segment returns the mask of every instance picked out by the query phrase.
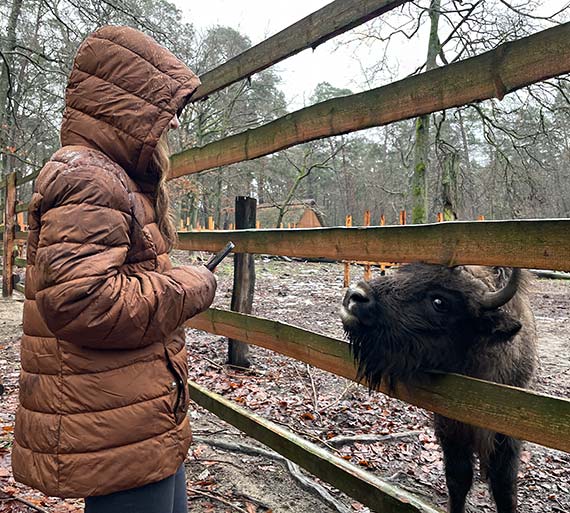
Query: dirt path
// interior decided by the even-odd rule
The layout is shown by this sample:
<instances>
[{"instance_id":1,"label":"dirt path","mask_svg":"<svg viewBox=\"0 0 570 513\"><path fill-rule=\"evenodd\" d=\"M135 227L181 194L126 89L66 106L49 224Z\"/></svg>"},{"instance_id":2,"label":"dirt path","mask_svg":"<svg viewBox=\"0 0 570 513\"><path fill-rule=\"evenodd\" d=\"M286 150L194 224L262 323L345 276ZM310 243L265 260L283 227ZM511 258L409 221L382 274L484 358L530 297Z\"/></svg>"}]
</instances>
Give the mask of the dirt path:
<instances>
[{"instance_id":1,"label":"dirt path","mask_svg":"<svg viewBox=\"0 0 570 513\"><path fill-rule=\"evenodd\" d=\"M188 335L192 379L274 421L280 423L322 445L332 436L364 433L387 434L416 432L387 442L366 445L357 443L337 448L337 454L443 507L446 498L442 456L433 434L429 413L378 393L373 394L349 381L259 348L252 348L254 366L251 372L240 372L224 368L226 342L219 337L190 329ZM207 442L222 441L254 447L263 447L197 406L190 413L197 441L192 447L187 464L190 513L214 512L334 513L335 509L298 484L280 462L264 457L214 447ZM288 263L265 259L257 262L257 281L254 313L341 338L342 329L337 312L342 292L342 267L338 265ZM570 282L540 280L533 286L532 299L540 340L541 368L535 389L561 397L570 397ZM0 441L3 458L0 468L0 488L5 493L24 497L51 512L81 511L81 501L64 501L45 498L13 482L7 469L14 409L16 404L21 302L0 302L0 344L3 348L0 364L6 391L2 401L2 432ZM526 443L519 478L520 513L550 512L570 513L570 455ZM485 484L477 478L469 500L469 513L494 511ZM215 306L227 308L231 292L231 264L225 264L218 274L219 286ZM369 511L355 501L327 486L330 493L344 504L347 511ZM18 502L4 502L0 500L0 511L33 511ZM360 278L361 270L353 268L354 279Z\"/></svg>"}]
</instances>

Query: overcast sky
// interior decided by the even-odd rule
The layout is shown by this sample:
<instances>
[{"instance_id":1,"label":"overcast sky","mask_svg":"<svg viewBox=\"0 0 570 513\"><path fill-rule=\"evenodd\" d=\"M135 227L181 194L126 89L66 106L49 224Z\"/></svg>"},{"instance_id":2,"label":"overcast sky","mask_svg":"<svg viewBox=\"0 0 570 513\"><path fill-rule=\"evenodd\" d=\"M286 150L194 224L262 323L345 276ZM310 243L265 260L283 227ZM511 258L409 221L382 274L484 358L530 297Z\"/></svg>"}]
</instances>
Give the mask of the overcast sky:
<instances>
[{"instance_id":1,"label":"overcast sky","mask_svg":"<svg viewBox=\"0 0 570 513\"><path fill-rule=\"evenodd\" d=\"M234 28L248 36L254 45L328 4L333 0L289 0L285 2L266 0L207 0L203 1L173 0L184 14L186 20L199 29L205 29L214 25L222 25ZM370 88L365 85L365 76L361 69L359 62L368 63L376 62L380 59L364 46L353 43L338 45L339 37L320 46L315 50L306 50L282 62L275 67L280 73L283 82L281 86L290 104L290 108L301 108L318 83L326 81L339 88L349 88L356 92ZM425 60L424 51L418 52L416 48L427 48L427 44L408 44L403 40L389 48L392 54L397 54L404 73L409 73ZM542 11L534 14L550 14L556 9L568 4L569 0L546 0ZM419 36L427 39L427 32Z\"/></svg>"},{"instance_id":2,"label":"overcast sky","mask_svg":"<svg viewBox=\"0 0 570 513\"><path fill-rule=\"evenodd\" d=\"M233 27L249 37L254 45L328 4L332 0L290 0L284 2L261 0L238 1L234 0L213 0L188 2L183 0L175 0L175 4L183 11L186 21L190 22L198 28L206 28L217 24ZM318 47L315 51L306 50L282 62L276 66L283 80L282 87L293 107L298 108L303 106L305 96L309 96L319 82L328 81L334 86L358 90L363 78L358 62L353 58L354 49L349 44L337 49L337 43L333 40Z\"/></svg>"}]
</instances>

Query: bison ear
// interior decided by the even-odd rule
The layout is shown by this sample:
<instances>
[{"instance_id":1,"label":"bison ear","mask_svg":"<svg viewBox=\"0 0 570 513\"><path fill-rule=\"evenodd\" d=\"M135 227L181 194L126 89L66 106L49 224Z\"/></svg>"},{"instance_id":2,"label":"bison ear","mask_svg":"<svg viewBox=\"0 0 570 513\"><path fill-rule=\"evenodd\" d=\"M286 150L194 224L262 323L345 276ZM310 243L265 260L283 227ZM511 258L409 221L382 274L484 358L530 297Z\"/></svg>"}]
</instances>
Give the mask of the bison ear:
<instances>
[{"instance_id":1,"label":"bison ear","mask_svg":"<svg viewBox=\"0 0 570 513\"><path fill-rule=\"evenodd\" d=\"M500 309L484 311L479 323L480 331L485 335L489 337L492 342L504 342L509 340L517 334L522 327L520 321L515 318L510 314Z\"/></svg>"}]
</instances>

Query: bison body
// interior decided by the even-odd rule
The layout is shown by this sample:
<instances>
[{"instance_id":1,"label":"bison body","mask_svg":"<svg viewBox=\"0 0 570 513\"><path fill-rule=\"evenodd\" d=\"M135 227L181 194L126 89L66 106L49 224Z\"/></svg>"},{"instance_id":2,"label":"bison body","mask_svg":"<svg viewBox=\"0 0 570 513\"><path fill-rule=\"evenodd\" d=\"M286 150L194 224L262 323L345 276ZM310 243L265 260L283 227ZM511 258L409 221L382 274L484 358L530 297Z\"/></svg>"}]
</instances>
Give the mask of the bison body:
<instances>
[{"instance_id":1,"label":"bison body","mask_svg":"<svg viewBox=\"0 0 570 513\"><path fill-rule=\"evenodd\" d=\"M535 374L537 363L535 324L526 289L530 276L523 271L500 267L492 268L473 266L450 268L437 265L408 264L389 276L358 284L347 291L341 311L341 317L357 363L360 377L374 387L384 381L391 387L398 381L405 383L417 383L425 378L424 371L432 370L459 373L486 380L519 387L527 387ZM449 493L448 512L464 513L467 494L472 485L474 454L479 456L483 473L487 476L499 513L514 513L516 509L516 478L519 464L520 442L510 437L466 424L435 414L435 431L443 450L447 484Z\"/></svg>"}]
</instances>

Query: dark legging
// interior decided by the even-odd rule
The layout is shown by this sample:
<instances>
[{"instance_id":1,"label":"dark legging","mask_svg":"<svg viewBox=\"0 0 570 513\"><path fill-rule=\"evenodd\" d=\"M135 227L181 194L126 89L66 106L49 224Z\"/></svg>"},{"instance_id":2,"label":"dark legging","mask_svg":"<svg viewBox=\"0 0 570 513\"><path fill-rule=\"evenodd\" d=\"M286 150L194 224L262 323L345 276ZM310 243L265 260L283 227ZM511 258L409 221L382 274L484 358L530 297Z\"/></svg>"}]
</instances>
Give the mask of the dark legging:
<instances>
[{"instance_id":1,"label":"dark legging","mask_svg":"<svg viewBox=\"0 0 570 513\"><path fill-rule=\"evenodd\" d=\"M85 513L187 513L187 502L184 466L182 465L175 474L163 480L140 487L122 491L102 496L86 497L85 502Z\"/></svg>"}]
</instances>

